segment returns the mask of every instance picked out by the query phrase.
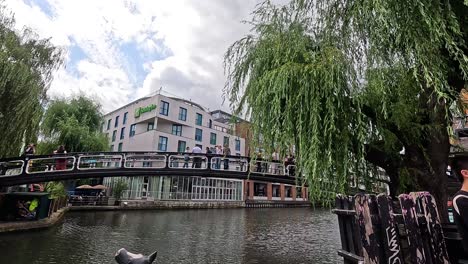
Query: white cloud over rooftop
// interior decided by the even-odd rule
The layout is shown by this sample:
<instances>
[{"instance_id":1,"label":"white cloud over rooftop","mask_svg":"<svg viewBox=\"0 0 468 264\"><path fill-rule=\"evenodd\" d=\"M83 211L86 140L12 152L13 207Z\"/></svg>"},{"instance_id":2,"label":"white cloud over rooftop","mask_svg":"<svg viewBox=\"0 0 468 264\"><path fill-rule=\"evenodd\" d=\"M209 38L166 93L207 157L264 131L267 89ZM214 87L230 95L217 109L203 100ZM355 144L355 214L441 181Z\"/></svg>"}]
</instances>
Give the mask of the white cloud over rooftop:
<instances>
[{"instance_id":1,"label":"white cloud over rooftop","mask_svg":"<svg viewBox=\"0 0 468 264\"><path fill-rule=\"evenodd\" d=\"M18 27L28 26L36 30L41 37L51 37L53 43L67 50L66 67L58 71L49 92L51 96L67 96L81 92L89 95L99 100L105 111L110 111L131 101L155 91L161 87L171 93L197 102L213 110L218 108L229 109L226 102L222 108L222 90L225 80L222 61L224 53L230 44L247 33L250 28L240 22L247 19L259 0L182 0L160 1L138 0L7 0L7 7L15 13Z\"/></svg>"}]
</instances>

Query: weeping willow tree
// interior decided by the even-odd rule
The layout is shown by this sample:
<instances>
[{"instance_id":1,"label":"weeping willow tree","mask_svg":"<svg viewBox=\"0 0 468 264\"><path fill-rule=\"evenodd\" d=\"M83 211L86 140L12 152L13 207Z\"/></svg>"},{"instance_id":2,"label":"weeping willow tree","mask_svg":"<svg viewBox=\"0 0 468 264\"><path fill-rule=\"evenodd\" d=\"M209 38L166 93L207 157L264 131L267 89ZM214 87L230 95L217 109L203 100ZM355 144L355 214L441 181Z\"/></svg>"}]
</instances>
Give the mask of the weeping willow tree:
<instances>
[{"instance_id":1,"label":"weeping willow tree","mask_svg":"<svg viewBox=\"0 0 468 264\"><path fill-rule=\"evenodd\" d=\"M449 137L451 119L450 106L457 100L459 92L466 84L468 69L467 49L468 39L468 6L460 0L441 1L423 0L406 1L400 0L325 0L307 1L294 0L287 5L278 6L267 1L256 7L251 21L252 33L235 42L224 55L228 79L225 90L233 108L239 113L246 113L252 122L253 132L265 148L285 150L294 145L298 163L309 184L312 199L328 200L337 192L345 192L351 178L360 182L367 182L378 166L386 170L392 181L391 190L393 194L410 190L428 190L437 198L442 209L446 204L446 175L447 159L450 148Z\"/></svg>"},{"instance_id":2,"label":"weeping willow tree","mask_svg":"<svg viewBox=\"0 0 468 264\"><path fill-rule=\"evenodd\" d=\"M3 5L3 1L0 1L0 158L8 156L16 156L20 153L22 144L36 140L45 102L47 90L52 79L52 74L62 63L62 54L60 49L52 45L48 39L40 39L29 29L18 31L14 29L15 23L12 15L8 13Z\"/></svg>"},{"instance_id":3,"label":"weeping willow tree","mask_svg":"<svg viewBox=\"0 0 468 264\"><path fill-rule=\"evenodd\" d=\"M42 139L38 146L38 154L50 154L60 145L64 145L68 152L104 151L108 149L108 140L101 130L103 121L100 104L85 96L80 95L70 99L55 99L50 101L48 105L41 124L41 131Z\"/></svg>"}]
</instances>

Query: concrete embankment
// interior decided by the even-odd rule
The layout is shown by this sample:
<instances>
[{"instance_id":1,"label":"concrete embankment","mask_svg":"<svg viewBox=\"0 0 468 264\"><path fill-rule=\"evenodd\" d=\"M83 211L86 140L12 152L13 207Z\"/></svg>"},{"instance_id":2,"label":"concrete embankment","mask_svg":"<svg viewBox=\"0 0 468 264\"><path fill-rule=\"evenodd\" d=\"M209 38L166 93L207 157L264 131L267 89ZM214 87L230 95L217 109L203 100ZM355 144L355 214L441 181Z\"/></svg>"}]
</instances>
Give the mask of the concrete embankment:
<instances>
[{"instance_id":1,"label":"concrete embankment","mask_svg":"<svg viewBox=\"0 0 468 264\"><path fill-rule=\"evenodd\" d=\"M63 217L70 207L65 207L58 210L48 217L40 220L32 221L26 221L4 222L0 222L0 233L20 231L33 230L38 229L42 229L50 227L56 224L61 221Z\"/></svg>"}]
</instances>

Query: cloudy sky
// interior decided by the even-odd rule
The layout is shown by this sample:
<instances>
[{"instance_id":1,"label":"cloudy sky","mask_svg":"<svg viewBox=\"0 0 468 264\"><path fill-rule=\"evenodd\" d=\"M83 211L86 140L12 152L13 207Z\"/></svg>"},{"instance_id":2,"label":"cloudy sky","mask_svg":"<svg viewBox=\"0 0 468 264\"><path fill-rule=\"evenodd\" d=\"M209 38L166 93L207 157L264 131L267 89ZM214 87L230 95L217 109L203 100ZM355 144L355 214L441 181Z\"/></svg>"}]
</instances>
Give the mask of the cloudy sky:
<instances>
[{"instance_id":1,"label":"cloudy sky","mask_svg":"<svg viewBox=\"0 0 468 264\"><path fill-rule=\"evenodd\" d=\"M168 92L198 102L212 110L220 108L229 110L228 101L222 105L222 90L225 80L222 59L227 47L242 36L248 33L249 27L240 21L248 19L255 6L261 0L93 0L6 0L6 5L14 14L19 28L26 26L33 28L41 37L50 37L55 45L61 46L67 51L65 67L57 72L50 90L50 96L68 96L82 92L99 100L103 106L105 112L110 111L140 97L150 94L161 87Z\"/></svg>"}]
</instances>

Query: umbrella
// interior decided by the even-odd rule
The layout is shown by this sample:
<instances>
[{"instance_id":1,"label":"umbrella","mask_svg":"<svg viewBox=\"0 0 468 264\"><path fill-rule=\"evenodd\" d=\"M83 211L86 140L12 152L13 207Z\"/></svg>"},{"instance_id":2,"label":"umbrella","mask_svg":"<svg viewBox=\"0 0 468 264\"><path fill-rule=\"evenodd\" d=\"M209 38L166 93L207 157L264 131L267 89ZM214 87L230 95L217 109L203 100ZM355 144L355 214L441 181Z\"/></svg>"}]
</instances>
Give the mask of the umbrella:
<instances>
[{"instance_id":1,"label":"umbrella","mask_svg":"<svg viewBox=\"0 0 468 264\"><path fill-rule=\"evenodd\" d=\"M107 189L107 187L103 185L96 185L91 188L99 190L106 189Z\"/></svg>"},{"instance_id":2,"label":"umbrella","mask_svg":"<svg viewBox=\"0 0 468 264\"><path fill-rule=\"evenodd\" d=\"M80 186L79 186L75 189L93 189L93 187L89 185L82 185Z\"/></svg>"}]
</instances>

